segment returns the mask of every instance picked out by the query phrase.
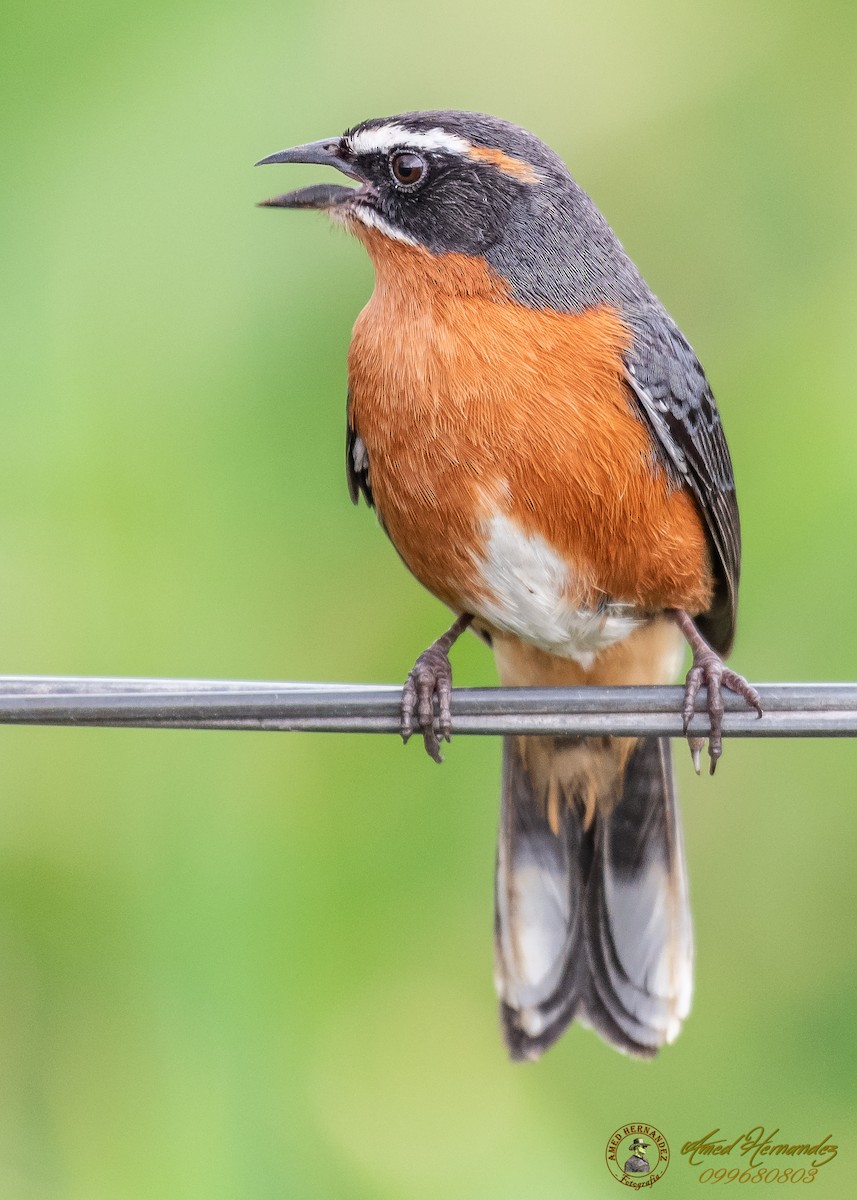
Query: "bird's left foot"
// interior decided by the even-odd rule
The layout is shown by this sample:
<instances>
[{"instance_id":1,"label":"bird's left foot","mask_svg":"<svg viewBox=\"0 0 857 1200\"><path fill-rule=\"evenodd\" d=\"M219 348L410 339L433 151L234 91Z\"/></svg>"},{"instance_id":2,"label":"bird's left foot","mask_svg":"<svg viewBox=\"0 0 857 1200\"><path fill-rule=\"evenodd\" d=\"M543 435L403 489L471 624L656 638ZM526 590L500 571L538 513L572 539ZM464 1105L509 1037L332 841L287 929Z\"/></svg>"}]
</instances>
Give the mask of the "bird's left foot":
<instances>
[{"instance_id":1,"label":"bird's left foot","mask_svg":"<svg viewBox=\"0 0 857 1200\"><path fill-rule=\"evenodd\" d=\"M444 761L440 752L440 740L450 741L452 729L451 712L452 669L449 659L449 650L460 635L471 624L473 617L469 614L462 614L447 632L419 656L404 685L402 699L400 731L403 741L407 742L417 726L422 734L426 751L438 763ZM438 714L435 724L434 702L437 698Z\"/></svg>"},{"instance_id":2,"label":"bird's left foot","mask_svg":"<svg viewBox=\"0 0 857 1200\"><path fill-rule=\"evenodd\" d=\"M702 684L706 689L706 706L710 723L708 742L708 752L710 763L710 774L714 774L717 762L722 754L722 725L724 710L722 691L724 687L741 696L749 707L754 708L760 718L764 714L759 694L744 677L726 667L722 659L704 639L687 613L676 609L673 615L689 642L693 655L693 665L687 675L682 711L683 729L688 740L695 769L699 773L701 752L705 739L687 734L694 714L696 698Z\"/></svg>"}]
</instances>

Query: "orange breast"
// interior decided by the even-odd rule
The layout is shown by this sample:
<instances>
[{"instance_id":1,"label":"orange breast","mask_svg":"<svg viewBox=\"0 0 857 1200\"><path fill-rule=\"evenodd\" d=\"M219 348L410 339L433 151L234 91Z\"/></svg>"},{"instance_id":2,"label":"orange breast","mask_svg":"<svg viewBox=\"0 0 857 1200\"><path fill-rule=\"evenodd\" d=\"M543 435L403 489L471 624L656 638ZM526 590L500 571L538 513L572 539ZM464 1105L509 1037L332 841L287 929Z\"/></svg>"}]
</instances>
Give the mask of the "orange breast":
<instances>
[{"instance_id":1,"label":"orange breast","mask_svg":"<svg viewBox=\"0 0 857 1200\"><path fill-rule=\"evenodd\" d=\"M542 537L570 567L575 603L592 607L605 597L651 610L675 606L699 613L711 599L711 571L702 521L690 495L672 487L657 458L648 430L633 413L622 376L621 355L631 336L614 310L602 307L571 315L529 309L513 303L484 263L459 255L435 256L367 230L361 234L376 264L376 288L355 326L349 359L352 422L367 447L374 500L390 536L412 572L431 591L455 608L473 606L485 589L477 564L485 549L486 521L500 511L526 534Z\"/></svg>"}]
</instances>

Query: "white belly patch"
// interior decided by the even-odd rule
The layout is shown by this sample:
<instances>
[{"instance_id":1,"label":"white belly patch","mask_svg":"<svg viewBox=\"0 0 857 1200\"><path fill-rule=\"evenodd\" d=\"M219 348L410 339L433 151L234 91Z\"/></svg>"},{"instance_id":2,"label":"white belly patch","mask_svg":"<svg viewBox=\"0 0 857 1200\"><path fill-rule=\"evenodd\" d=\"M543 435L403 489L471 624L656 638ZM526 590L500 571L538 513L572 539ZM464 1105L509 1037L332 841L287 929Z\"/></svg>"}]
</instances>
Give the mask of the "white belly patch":
<instances>
[{"instance_id":1,"label":"white belly patch","mask_svg":"<svg viewBox=\"0 0 857 1200\"><path fill-rule=\"evenodd\" d=\"M643 617L632 605L608 602L593 609L577 608L569 598L574 592L573 572L552 547L540 536L525 533L515 521L505 514L499 512L486 520L487 535L484 555L476 561L482 580L490 595L475 604L473 611L493 625L551 653L577 661L585 668L589 667L600 650L625 638L642 623Z\"/></svg>"}]
</instances>

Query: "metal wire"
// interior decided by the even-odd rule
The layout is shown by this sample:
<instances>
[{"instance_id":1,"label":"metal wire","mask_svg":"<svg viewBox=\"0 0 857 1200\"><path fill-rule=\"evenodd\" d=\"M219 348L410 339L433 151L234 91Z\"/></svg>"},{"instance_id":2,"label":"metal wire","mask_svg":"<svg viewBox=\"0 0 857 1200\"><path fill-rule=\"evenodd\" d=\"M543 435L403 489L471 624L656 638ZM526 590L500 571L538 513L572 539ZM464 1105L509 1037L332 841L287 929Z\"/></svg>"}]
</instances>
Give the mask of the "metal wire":
<instances>
[{"instance_id":1,"label":"metal wire","mask_svg":"<svg viewBox=\"0 0 857 1200\"><path fill-rule=\"evenodd\" d=\"M371 733L398 733L401 687L314 683L35 676L0 676L0 724L68 726ZM465 735L534 734L584 736L681 736L681 687L592 688L525 688L455 689L452 702L454 733ZM724 692L724 735L742 737L857 737L857 684L758 684L765 715L760 720L738 697ZM708 730L704 690L698 698L692 729L703 736Z\"/></svg>"}]
</instances>

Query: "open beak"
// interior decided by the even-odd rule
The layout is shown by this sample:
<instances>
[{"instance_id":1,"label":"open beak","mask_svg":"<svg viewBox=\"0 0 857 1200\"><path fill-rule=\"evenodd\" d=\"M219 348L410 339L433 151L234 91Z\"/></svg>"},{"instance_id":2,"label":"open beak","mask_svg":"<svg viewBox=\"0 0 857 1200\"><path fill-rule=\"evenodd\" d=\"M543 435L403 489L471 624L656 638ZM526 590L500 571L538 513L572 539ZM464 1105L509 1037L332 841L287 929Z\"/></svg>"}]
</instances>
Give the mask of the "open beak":
<instances>
[{"instance_id":1,"label":"open beak","mask_svg":"<svg viewBox=\"0 0 857 1200\"><path fill-rule=\"evenodd\" d=\"M303 208L329 209L351 200L360 190L365 195L368 190L368 184L342 156L340 138L321 140L280 151L260 160L255 166L282 163L315 164L334 168L364 185L362 189L356 189L334 184L317 184L275 197L259 204L264 207Z\"/></svg>"}]
</instances>

